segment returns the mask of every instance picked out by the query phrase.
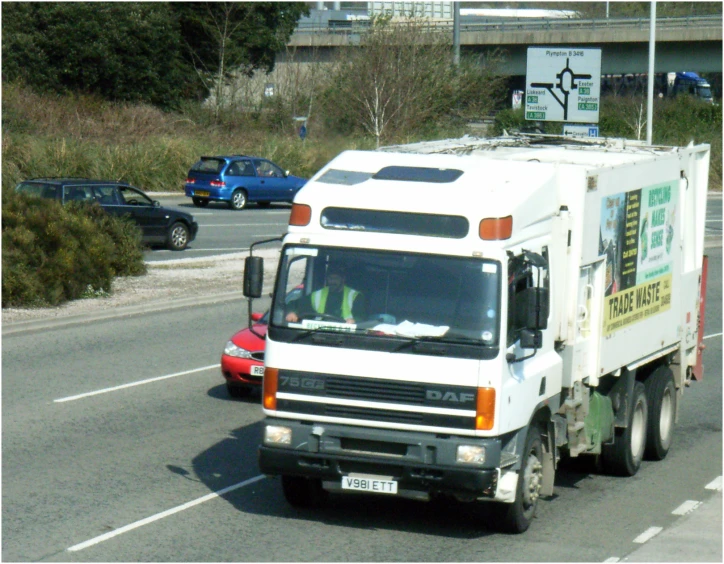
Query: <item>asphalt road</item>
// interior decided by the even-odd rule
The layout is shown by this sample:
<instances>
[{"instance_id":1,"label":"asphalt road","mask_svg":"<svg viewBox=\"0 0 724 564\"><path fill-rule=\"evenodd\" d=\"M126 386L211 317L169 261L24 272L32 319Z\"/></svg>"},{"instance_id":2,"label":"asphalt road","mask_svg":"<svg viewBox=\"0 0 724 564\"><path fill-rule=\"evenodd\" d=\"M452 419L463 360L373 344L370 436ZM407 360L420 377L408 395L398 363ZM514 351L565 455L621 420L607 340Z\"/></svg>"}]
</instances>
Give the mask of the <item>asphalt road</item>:
<instances>
[{"instance_id":1,"label":"asphalt road","mask_svg":"<svg viewBox=\"0 0 724 564\"><path fill-rule=\"evenodd\" d=\"M228 399L218 365L221 349L230 335L246 323L246 303L209 305L130 316L85 324L4 336L2 360L2 557L3 561L506 561L599 561L623 558L641 546L635 540L654 527L670 528L680 517L671 513L688 501L706 501L714 494L705 486L722 475L722 246L707 248L710 259L704 381L694 383L684 393L673 448L664 462L645 462L635 478L616 478L598 473L590 462L569 463L558 472L555 498L541 502L537 519L523 536L493 534L482 522L483 510L464 504L441 505L378 497L339 497L321 511L298 511L285 504L278 480L260 476L256 460L262 417L258 396L242 401Z\"/></svg>"},{"instance_id":2,"label":"asphalt road","mask_svg":"<svg viewBox=\"0 0 724 564\"><path fill-rule=\"evenodd\" d=\"M188 257L200 257L232 253L248 250L251 243L259 240L272 238L282 235L286 230L291 209L291 204L273 204L265 209L252 204L240 211L232 210L223 204L213 203L205 208L196 208L189 199L181 195L172 196L153 194L153 198L159 200L163 206L193 214L200 227L196 238L184 251L176 252L160 248L149 249L144 254L144 260L153 262Z\"/></svg>"}]
</instances>

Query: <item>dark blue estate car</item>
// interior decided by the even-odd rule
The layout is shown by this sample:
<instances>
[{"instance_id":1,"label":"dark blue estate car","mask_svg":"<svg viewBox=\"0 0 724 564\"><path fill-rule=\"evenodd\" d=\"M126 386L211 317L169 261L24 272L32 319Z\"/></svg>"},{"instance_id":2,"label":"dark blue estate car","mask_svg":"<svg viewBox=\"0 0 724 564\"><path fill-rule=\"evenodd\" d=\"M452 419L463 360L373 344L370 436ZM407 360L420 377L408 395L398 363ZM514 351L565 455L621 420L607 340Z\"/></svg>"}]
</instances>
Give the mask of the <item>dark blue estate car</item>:
<instances>
[{"instance_id":1,"label":"dark blue estate car","mask_svg":"<svg viewBox=\"0 0 724 564\"><path fill-rule=\"evenodd\" d=\"M40 178L20 182L14 190L21 194L55 200L63 204L74 202L97 203L109 214L121 217L128 216L141 228L143 242L149 245L162 245L174 251L184 250L196 236L199 227L191 214L168 208L161 207L158 201L153 200L141 190L122 182L79 178Z\"/></svg>"},{"instance_id":2,"label":"dark blue estate car","mask_svg":"<svg viewBox=\"0 0 724 564\"><path fill-rule=\"evenodd\" d=\"M299 189L306 183L306 179L294 176L269 160L252 156L237 155L233 156L204 156L190 169L185 185L185 195L191 197L194 204L199 207L206 207L210 201L224 202L232 209L241 210L250 202L255 202L261 206L267 205L271 202L291 202Z\"/></svg>"}]
</instances>

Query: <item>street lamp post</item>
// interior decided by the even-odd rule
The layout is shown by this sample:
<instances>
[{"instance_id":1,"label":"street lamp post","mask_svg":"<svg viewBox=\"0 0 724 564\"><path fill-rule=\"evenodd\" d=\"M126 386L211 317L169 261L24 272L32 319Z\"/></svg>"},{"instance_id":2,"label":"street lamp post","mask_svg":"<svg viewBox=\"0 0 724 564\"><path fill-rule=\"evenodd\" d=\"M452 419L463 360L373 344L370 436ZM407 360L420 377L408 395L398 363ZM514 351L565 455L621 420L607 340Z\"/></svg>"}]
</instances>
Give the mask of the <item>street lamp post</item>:
<instances>
[{"instance_id":1,"label":"street lamp post","mask_svg":"<svg viewBox=\"0 0 724 564\"><path fill-rule=\"evenodd\" d=\"M651 1L650 29L649 50L648 88L647 123L647 144L652 145L653 98L654 86L654 70L655 48L656 7L656 0Z\"/></svg>"}]
</instances>

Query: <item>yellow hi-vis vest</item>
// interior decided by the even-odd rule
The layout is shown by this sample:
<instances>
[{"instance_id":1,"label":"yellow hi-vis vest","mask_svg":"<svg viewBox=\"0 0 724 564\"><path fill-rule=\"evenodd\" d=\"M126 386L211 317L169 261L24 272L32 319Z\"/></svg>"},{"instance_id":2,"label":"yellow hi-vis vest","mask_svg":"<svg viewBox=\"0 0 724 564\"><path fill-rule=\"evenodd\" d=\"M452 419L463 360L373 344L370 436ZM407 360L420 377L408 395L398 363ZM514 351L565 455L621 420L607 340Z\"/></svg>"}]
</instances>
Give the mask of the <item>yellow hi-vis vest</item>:
<instances>
[{"instance_id":1,"label":"yellow hi-vis vest","mask_svg":"<svg viewBox=\"0 0 724 564\"><path fill-rule=\"evenodd\" d=\"M353 318L352 307L355 299L359 292L344 285L343 290L343 296L341 310L343 319ZM312 293L311 300L313 308L319 313L325 313L326 303L329 292L329 287L325 287Z\"/></svg>"}]
</instances>

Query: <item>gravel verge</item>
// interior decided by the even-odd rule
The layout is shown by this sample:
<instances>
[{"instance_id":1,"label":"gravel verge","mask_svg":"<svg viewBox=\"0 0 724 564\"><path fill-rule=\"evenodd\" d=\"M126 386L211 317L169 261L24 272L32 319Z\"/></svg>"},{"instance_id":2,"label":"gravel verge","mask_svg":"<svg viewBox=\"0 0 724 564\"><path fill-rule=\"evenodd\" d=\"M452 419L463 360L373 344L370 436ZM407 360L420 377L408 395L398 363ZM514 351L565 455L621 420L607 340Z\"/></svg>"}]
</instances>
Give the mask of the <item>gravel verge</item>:
<instances>
[{"instance_id":1,"label":"gravel verge","mask_svg":"<svg viewBox=\"0 0 724 564\"><path fill-rule=\"evenodd\" d=\"M110 312L133 306L142 308L144 304L156 307L164 303L172 304L184 299L196 297L207 299L211 296L222 296L226 294L240 294L243 288L244 259L249 255L248 251L211 257L174 259L169 261L147 263L147 274L139 277L119 277L114 280L111 294L107 296L75 300L57 307L39 308L2 308L2 325L38 320L49 320L102 312ZM265 291L271 290L279 255L279 249L257 251L253 254L265 258Z\"/></svg>"}]
</instances>

